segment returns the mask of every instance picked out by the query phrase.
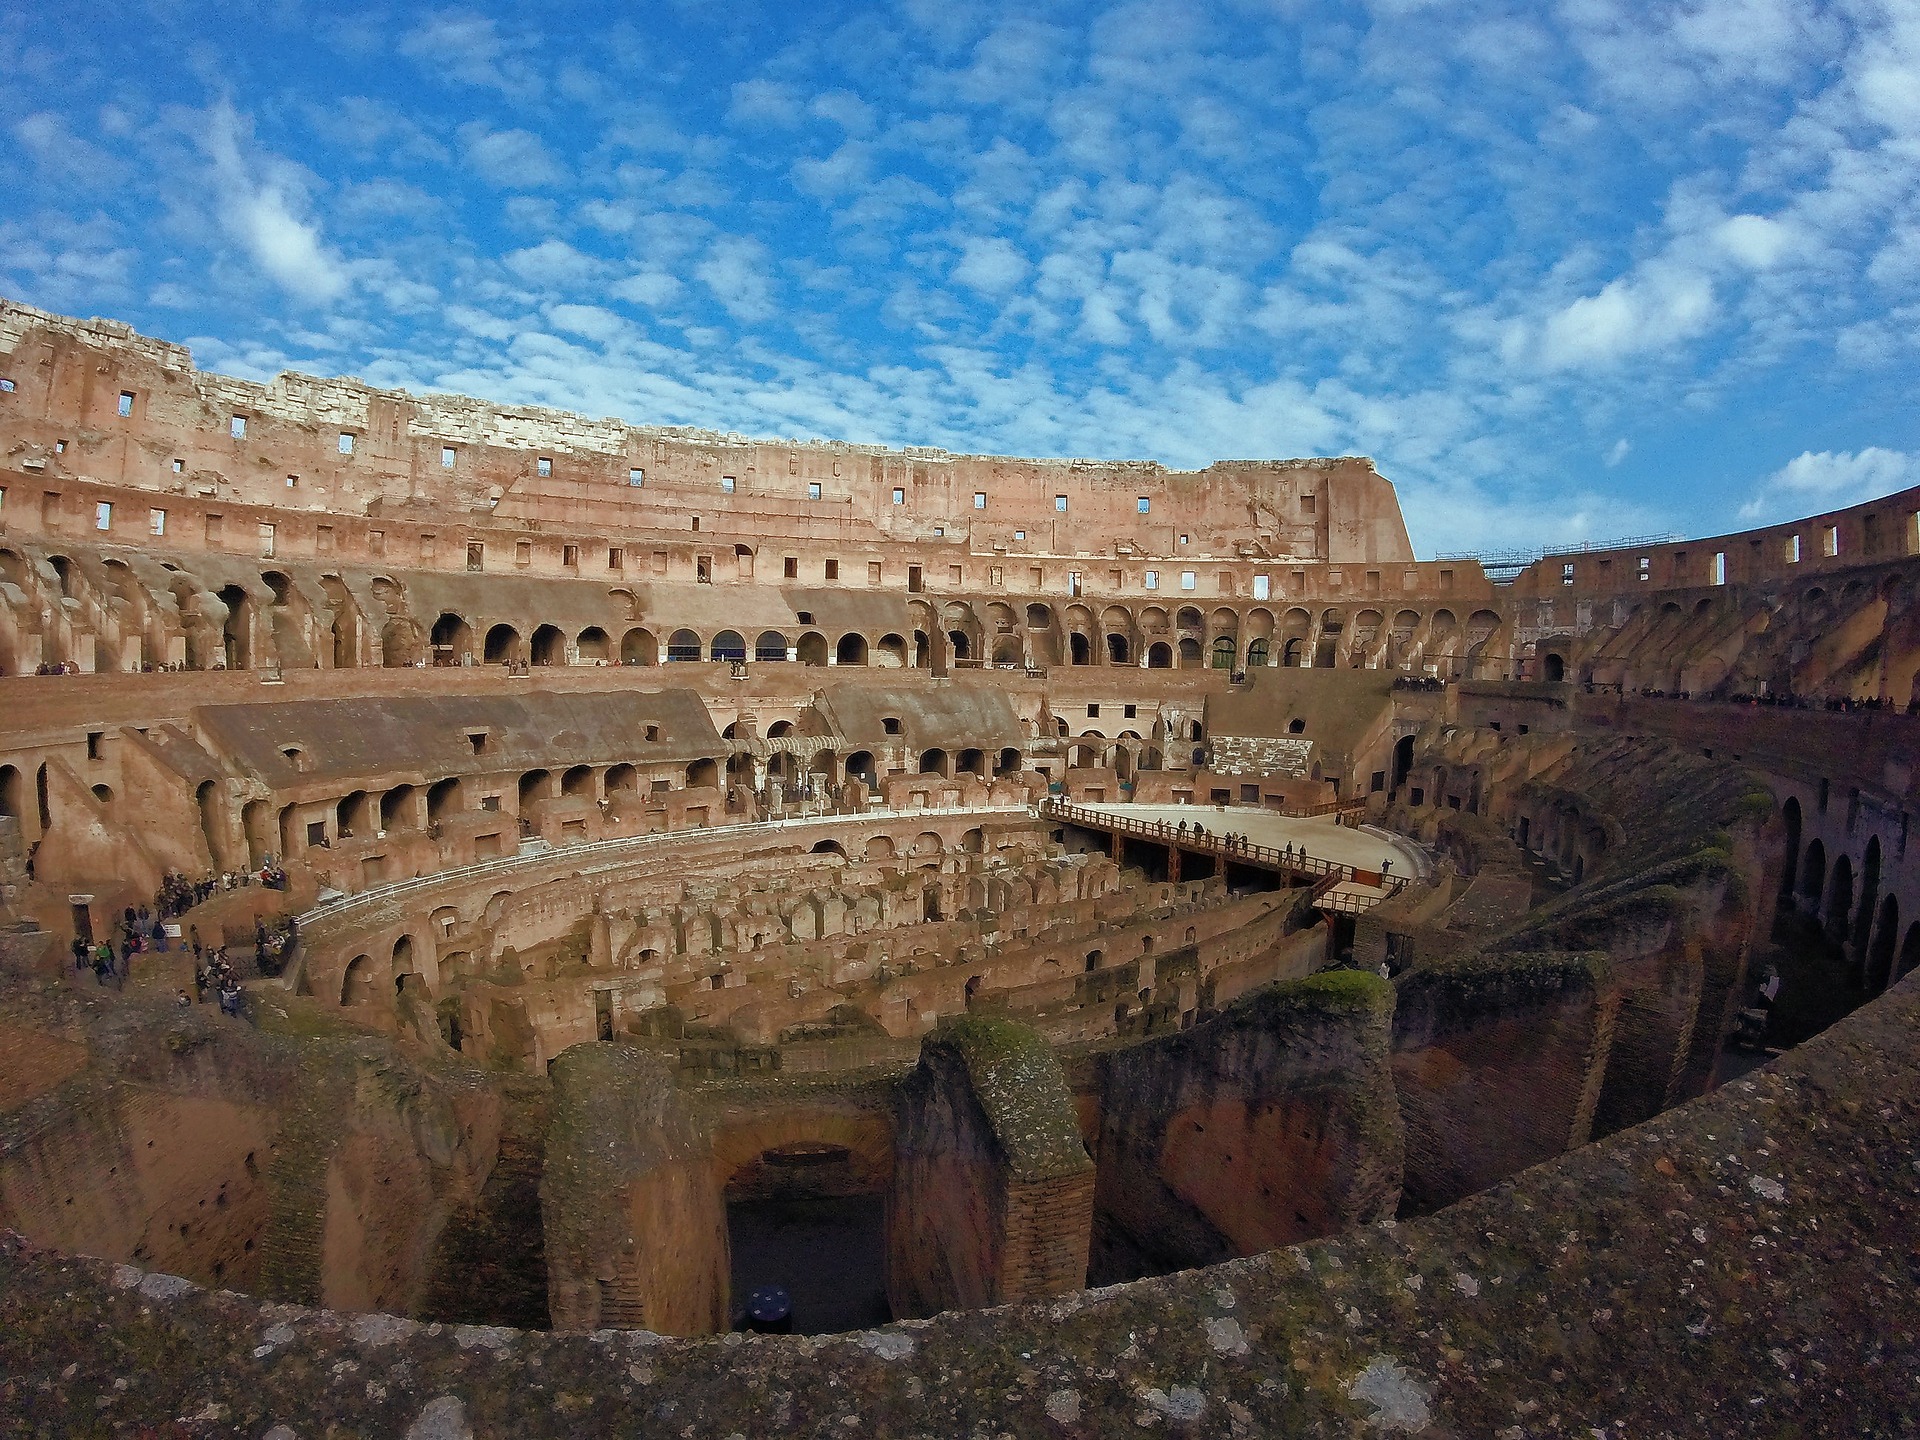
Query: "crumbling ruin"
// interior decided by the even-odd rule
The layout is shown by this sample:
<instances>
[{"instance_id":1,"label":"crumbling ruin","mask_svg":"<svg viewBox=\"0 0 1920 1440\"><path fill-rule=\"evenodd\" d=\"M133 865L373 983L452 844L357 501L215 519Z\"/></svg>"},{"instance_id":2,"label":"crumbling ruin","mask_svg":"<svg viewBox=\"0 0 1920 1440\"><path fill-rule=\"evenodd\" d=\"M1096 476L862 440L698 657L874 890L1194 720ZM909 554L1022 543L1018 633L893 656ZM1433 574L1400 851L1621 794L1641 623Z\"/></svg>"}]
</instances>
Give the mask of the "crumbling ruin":
<instances>
[{"instance_id":1,"label":"crumbling ruin","mask_svg":"<svg viewBox=\"0 0 1920 1440\"><path fill-rule=\"evenodd\" d=\"M1103 1433L1124 1416L1227 1435L1362 1418L1377 1394L1460 1434L1492 1424L1490 1363L1577 1376L1600 1416L1661 1423L1584 1358L1619 1307L1529 1273L1547 1210L1577 1273L1579 1185L1623 1235L1688 1184L1703 1228L1757 1233L1799 1187L1791 1087L1816 1088L1836 1166L1911 1133L1911 1097L1873 1061L1889 1103L1866 1121L1825 1057L1905 1015L1920 954L1920 860L1907 854L1920 738L1920 492L1741 536L1544 558L1502 585L1471 562L1416 562L1390 486L1364 459L1221 463L1195 474L673 431L289 375L265 387L198 372L179 346L0 303L0 903L0 1210L5 1407L45 1429L219 1409L218 1426L406 1429L434 1406L496 1434L673 1416L729 1434L750 1402L715 1388L722 1356L745 1357L763 1428L866 1422L877 1433ZM836 1342L740 1335L747 1288L789 1284L796 1329L836 1286L899 1322ZM262 1367L210 1397L170 1358L182 1327ZM1763 1038L1788 1055L1754 1080L1730 1045L1770 970L1787 978ZM1913 1180L1876 1174L1872 1213L1839 1222L1877 1245L1913 1215ZM473 1350L555 1376L558 1408L459 1370ZM1849 1369L1852 1403L1801 1395L1801 1416L1899 1418L1899 1403ZM159 1359L105 1362L59 1338L86 1317ZM1458 1310L1486 1284L1531 1340L1491 1339ZM364 1396L328 1391L319 1364L370 1366L403 1355ZM1740 1126L1753 1176L1717 1182L1719 1124ZM225 1015L197 973L222 946L237 984ZM1334 1339L1286 1277L1297 1265L1350 1332ZM1792 1263L1755 1247L1742 1263L1777 1288ZM800 1263L798 1236L828 1236L826 1281ZM824 1378L851 1355L864 1367L854 1396ZM1625 1273L1608 1237L1593 1270Z\"/></svg>"}]
</instances>

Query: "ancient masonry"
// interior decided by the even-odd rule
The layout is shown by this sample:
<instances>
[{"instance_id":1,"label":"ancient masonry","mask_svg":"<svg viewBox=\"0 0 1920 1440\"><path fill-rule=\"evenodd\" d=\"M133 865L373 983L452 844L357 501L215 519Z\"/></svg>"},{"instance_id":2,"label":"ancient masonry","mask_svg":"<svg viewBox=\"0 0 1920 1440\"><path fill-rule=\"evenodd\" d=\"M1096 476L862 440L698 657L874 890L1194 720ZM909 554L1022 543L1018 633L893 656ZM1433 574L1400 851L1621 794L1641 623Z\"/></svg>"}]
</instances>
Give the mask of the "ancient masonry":
<instances>
[{"instance_id":1,"label":"ancient masonry","mask_svg":"<svg viewBox=\"0 0 1920 1440\"><path fill-rule=\"evenodd\" d=\"M1416 561L1392 487L1365 458L1219 462L1202 471L747 439L286 374L264 386L199 372L182 347L0 301L0 1434L849 1434L1685 1434L1920 1434L1912 1237L1920 1232L1913 970L1920 969L1920 490L1764 531L1545 557L1497 584L1475 561ZM241 988L218 1008L220 947Z\"/></svg>"}]
</instances>

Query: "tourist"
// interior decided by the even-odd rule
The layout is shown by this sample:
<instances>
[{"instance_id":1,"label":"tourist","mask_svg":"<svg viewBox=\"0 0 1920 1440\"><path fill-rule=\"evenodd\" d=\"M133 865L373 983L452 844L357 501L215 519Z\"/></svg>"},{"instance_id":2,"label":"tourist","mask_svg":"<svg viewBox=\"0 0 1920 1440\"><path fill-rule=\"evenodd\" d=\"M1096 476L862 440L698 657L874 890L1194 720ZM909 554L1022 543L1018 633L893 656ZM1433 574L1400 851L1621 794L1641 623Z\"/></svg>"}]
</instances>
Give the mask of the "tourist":
<instances>
[{"instance_id":1,"label":"tourist","mask_svg":"<svg viewBox=\"0 0 1920 1440\"><path fill-rule=\"evenodd\" d=\"M190 1008L194 1002L185 989L179 989L176 993L175 1005L179 1008Z\"/></svg>"}]
</instances>

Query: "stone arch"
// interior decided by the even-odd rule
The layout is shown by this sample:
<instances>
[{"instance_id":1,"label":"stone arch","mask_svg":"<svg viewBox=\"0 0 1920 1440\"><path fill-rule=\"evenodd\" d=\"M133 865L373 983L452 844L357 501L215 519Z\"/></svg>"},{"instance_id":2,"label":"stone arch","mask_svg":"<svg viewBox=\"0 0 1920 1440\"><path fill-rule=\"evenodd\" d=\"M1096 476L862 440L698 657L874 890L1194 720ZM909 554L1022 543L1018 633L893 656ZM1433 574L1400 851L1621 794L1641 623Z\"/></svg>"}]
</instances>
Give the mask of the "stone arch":
<instances>
[{"instance_id":1,"label":"stone arch","mask_svg":"<svg viewBox=\"0 0 1920 1440\"><path fill-rule=\"evenodd\" d=\"M828 658L829 650L826 635L816 630L810 630L803 633L799 638L796 649L797 657L801 663L812 666L826 666Z\"/></svg>"},{"instance_id":2,"label":"stone arch","mask_svg":"<svg viewBox=\"0 0 1920 1440\"><path fill-rule=\"evenodd\" d=\"M611 640L605 629L597 625L592 625L581 630L576 638L575 647L579 662L585 664L606 664L611 657Z\"/></svg>"},{"instance_id":3,"label":"stone arch","mask_svg":"<svg viewBox=\"0 0 1920 1440\"><path fill-rule=\"evenodd\" d=\"M643 627L632 627L624 633L621 643L621 661L623 665L641 665L650 666L659 664L659 648L657 639L651 631Z\"/></svg>"},{"instance_id":4,"label":"stone arch","mask_svg":"<svg viewBox=\"0 0 1920 1440\"><path fill-rule=\"evenodd\" d=\"M440 824L463 812L465 808L463 781L459 776L454 776L441 779L430 786L427 792L428 819L430 824Z\"/></svg>"},{"instance_id":5,"label":"stone arch","mask_svg":"<svg viewBox=\"0 0 1920 1440\"><path fill-rule=\"evenodd\" d=\"M1920 966L1920 919L1910 922L1895 965L1894 978L1897 981L1904 978Z\"/></svg>"},{"instance_id":6,"label":"stone arch","mask_svg":"<svg viewBox=\"0 0 1920 1440\"><path fill-rule=\"evenodd\" d=\"M521 636L512 624L500 623L489 628L484 642L483 659L485 663L511 663L522 658Z\"/></svg>"},{"instance_id":7,"label":"stone arch","mask_svg":"<svg viewBox=\"0 0 1920 1440\"><path fill-rule=\"evenodd\" d=\"M1850 857L1842 852L1834 858L1829 876L1823 913L1823 920L1827 935L1837 943L1845 943L1853 910L1855 893L1853 864Z\"/></svg>"},{"instance_id":8,"label":"stone arch","mask_svg":"<svg viewBox=\"0 0 1920 1440\"><path fill-rule=\"evenodd\" d=\"M753 659L758 663L781 662L787 660L787 647L786 638L782 632L768 630L760 633L755 642Z\"/></svg>"},{"instance_id":9,"label":"stone arch","mask_svg":"<svg viewBox=\"0 0 1920 1440\"><path fill-rule=\"evenodd\" d=\"M437 665L459 666L471 663L473 642L473 629L464 618L452 612L444 612L436 620L430 634L433 661Z\"/></svg>"},{"instance_id":10,"label":"stone arch","mask_svg":"<svg viewBox=\"0 0 1920 1440\"><path fill-rule=\"evenodd\" d=\"M1869 994L1877 994L1891 984L1900 917L1900 909L1896 895L1888 894L1881 902L1874 930L1866 951L1866 986Z\"/></svg>"},{"instance_id":11,"label":"stone arch","mask_svg":"<svg viewBox=\"0 0 1920 1440\"><path fill-rule=\"evenodd\" d=\"M1817 913L1826 882L1826 870L1825 849L1823 842L1817 837L1808 843L1804 855L1800 879L1800 894L1807 910Z\"/></svg>"},{"instance_id":12,"label":"stone arch","mask_svg":"<svg viewBox=\"0 0 1920 1440\"><path fill-rule=\"evenodd\" d=\"M1855 911L1856 917L1851 938L1854 950L1864 963L1871 936L1871 930L1879 897L1882 861L1882 849L1878 834L1870 836L1864 851L1859 876L1859 892Z\"/></svg>"},{"instance_id":13,"label":"stone arch","mask_svg":"<svg viewBox=\"0 0 1920 1440\"><path fill-rule=\"evenodd\" d=\"M907 668L909 664L909 654L906 640L901 634L887 633L880 638L873 652L873 663L883 668Z\"/></svg>"},{"instance_id":14,"label":"stone arch","mask_svg":"<svg viewBox=\"0 0 1920 1440\"><path fill-rule=\"evenodd\" d=\"M1151 669L1173 668L1173 650L1165 641L1156 641L1149 646L1147 652L1147 667Z\"/></svg>"},{"instance_id":15,"label":"stone arch","mask_svg":"<svg viewBox=\"0 0 1920 1440\"><path fill-rule=\"evenodd\" d=\"M711 640L708 652L709 658L714 661L741 662L747 659L746 642L740 632L727 628L715 634Z\"/></svg>"},{"instance_id":16,"label":"stone arch","mask_svg":"<svg viewBox=\"0 0 1920 1440\"><path fill-rule=\"evenodd\" d=\"M703 658L703 648L698 634L691 629L679 628L669 635L666 658L669 663L697 662Z\"/></svg>"},{"instance_id":17,"label":"stone arch","mask_svg":"<svg viewBox=\"0 0 1920 1440\"><path fill-rule=\"evenodd\" d=\"M1801 804L1796 796L1789 796L1781 809L1785 838L1783 863L1778 893L1781 899L1789 899L1794 895L1800 859L1803 822Z\"/></svg>"},{"instance_id":18,"label":"stone arch","mask_svg":"<svg viewBox=\"0 0 1920 1440\"><path fill-rule=\"evenodd\" d=\"M370 955L363 953L353 957L343 973L340 1000L341 1006L359 1006L371 1003L373 996L373 962Z\"/></svg>"},{"instance_id":19,"label":"stone arch","mask_svg":"<svg viewBox=\"0 0 1920 1440\"><path fill-rule=\"evenodd\" d=\"M866 637L858 632L846 632L836 643L834 652L836 664L842 666L865 666L868 662L868 643Z\"/></svg>"},{"instance_id":20,"label":"stone arch","mask_svg":"<svg viewBox=\"0 0 1920 1440\"><path fill-rule=\"evenodd\" d=\"M530 661L540 667L566 664L566 638L563 631L551 624L542 624L534 630L530 643Z\"/></svg>"},{"instance_id":21,"label":"stone arch","mask_svg":"<svg viewBox=\"0 0 1920 1440\"><path fill-rule=\"evenodd\" d=\"M220 794L220 786L211 778L200 783L196 789L196 802L203 835L213 868L221 868L226 862L226 847L224 837L225 815ZM43 790L42 813L42 828L49 828L49 818L46 814ZM45 766L40 770L44 780Z\"/></svg>"}]
</instances>

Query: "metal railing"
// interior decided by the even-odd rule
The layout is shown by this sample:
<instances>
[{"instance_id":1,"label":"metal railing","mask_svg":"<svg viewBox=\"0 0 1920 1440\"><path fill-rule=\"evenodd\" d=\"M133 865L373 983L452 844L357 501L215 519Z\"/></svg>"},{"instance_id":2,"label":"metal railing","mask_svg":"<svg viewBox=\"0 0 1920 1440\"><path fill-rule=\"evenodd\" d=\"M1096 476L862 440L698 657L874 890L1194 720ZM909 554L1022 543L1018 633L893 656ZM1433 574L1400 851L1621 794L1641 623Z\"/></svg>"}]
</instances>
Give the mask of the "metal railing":
<instances>
[{"instance_id":1,"label":"metal railing","mask_svg":"<svg viewBox=\"0 0 1920 1440\"><path fill-rule=\"evenodd\" d=\"M1325 883L1328 890L1342 882L1378 886L1386 893L1357 906L1364 909L1388 896L1397 895L1407 882L1405 878L1363 871L1351 865L1311 855L1300 847L1273 847L1213 833L1160 820L1148 821L1049 797L1036 806L1040 817L1123 835L1131 835L1181 849L1212 854ZM1362 901L1363 897L1335 897L1336 901ZM1324 892L1315 897L1315 903L1322 903ZM1336 903L1329 908L1345 908L1344 904Z\"/></svg>"}]
</instances>

